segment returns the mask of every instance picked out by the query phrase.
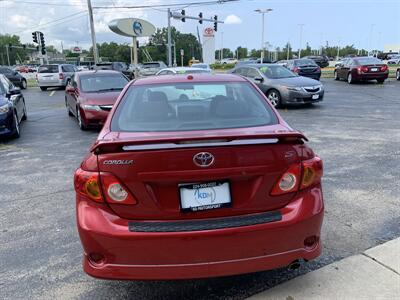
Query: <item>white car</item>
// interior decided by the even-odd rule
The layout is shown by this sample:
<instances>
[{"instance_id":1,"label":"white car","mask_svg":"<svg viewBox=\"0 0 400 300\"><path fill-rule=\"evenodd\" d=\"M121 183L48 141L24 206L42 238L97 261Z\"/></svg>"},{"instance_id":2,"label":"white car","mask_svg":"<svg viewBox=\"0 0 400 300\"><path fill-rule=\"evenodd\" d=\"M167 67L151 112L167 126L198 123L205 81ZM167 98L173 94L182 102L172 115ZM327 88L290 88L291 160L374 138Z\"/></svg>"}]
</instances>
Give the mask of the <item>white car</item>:
<instances>
[{"instance_id":1,"label":"white car","mask_svg":"<svg viewBox=\"0 0 400 300\"><path fill-rule=\"evenodd\" d=\"M396 65L400 64L400 55L393 55L387 62L387 64L396 64Z\"/></svg>"},{"instance_id":2,"label":"white car","mask_svg":"<svg viewBox=\"0 0 400 300\"><path fill-rule=\"evenodd\" d=\"M175 67L173 68L165 68L157 72L156 75L174 75L185 74L204 73L209 73L211 72L210 68L209 70L201 68L189 67Z\"/></svg>"},{"instance_id":3,"label":"white car","mask_svg":"<svg viewBox=\"0 0 400 300\"><path fill-rule=\"evenodd\" d=\"M235 64L239 61L237 59L233 58L224 58L226 59L222 59L220 63L223 64Z\"/></svg>"}]
</instances>

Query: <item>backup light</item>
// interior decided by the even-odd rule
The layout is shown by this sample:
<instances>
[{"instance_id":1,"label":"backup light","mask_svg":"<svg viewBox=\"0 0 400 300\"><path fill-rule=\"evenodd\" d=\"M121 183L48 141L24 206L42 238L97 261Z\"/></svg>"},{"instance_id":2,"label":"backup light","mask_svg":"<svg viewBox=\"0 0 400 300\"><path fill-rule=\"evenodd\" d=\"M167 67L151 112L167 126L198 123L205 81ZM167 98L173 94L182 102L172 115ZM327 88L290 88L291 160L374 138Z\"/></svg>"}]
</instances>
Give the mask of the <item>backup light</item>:
<instances>
[{"instance_id":1,"label":"backup light","mask_svg":"<svg viewBox=\"0 0 400 300\"><path fill-rule=\"evenodd\" d=\"M109 196L115 201L123 201L127 199L128 195L128 194L122 186L118 183L113 183L111 184L110 184L107 191Z\"/></svg>"}]
</instances>

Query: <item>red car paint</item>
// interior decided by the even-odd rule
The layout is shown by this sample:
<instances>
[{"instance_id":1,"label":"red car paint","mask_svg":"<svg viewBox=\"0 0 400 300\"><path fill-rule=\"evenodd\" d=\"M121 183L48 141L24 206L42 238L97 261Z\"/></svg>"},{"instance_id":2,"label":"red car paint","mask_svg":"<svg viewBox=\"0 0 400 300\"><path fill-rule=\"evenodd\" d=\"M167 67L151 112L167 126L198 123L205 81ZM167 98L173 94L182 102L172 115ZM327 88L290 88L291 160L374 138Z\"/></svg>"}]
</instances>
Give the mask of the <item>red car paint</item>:
<instances>
[{"instance_id":1,"label":"red car paint","mask_svg":"<svg viewBox=\"0 0 400 300\"><path fill-rule=\"evenodd\" d=\"M306 138L300 133L290 128L273 108L279 122L274 125L242 128L165 132L111 132L112 117L129 89L150 84L174 84L178 82L235 82L251 84L267 104L271 105L260 90L246 79L231 75L193 75L191 79L184 76L164 76L142 79L130 83L121 94L91 150L75 174L75 182L78 229L84 250L83 266L86 273L94 277L113 279L178 279L222 276L260 271L287 266L293 261L314 259L321 254L320 230L322 225L324 206L321 186L322 162L304 142ZM230 207L192 212L181 212L178 184L210 182L219 180L229 180L232 203ZM125 151L124 146L149 146L171 144L200 143L205 141L211 144L201 148L193 147L165 149ZM200 168L193 163L193 156L200 152L209 152L215 157L215 163L206 168ZM113 185L121 186L128 196L123 205L110 197L110 190ZM292 188L284 193L279 185L288 173L292 174L296 179ZM140 231L136 229L142 226L153 228L173 225L185 230ZM212 141L222 141L244 142L239 146L229 145L213 146ZM254 223L254 219L268 215L275 216L267 221ZM275 142L263 144L254 143L261 140L270 140ZM245 218L253 223L243 224ZM207 227L218 223L217 228Z\"/></svg>"},{"instance_id":2,"label":"red car paint","mask_svg":"<svg viewBox=\"0 0 400 300\"><path fill-rule=\"evenodd\" d=\"M82 90L80 79L83 76L98 76L113 75L122 77L121 73L114 71L105 71L84 71L75 73L74 77L72 80L71 84L66 87L65 96L65 103L69 111L76 116L78 116L77 111L79 108L81 117L85 127L95 127L103 125L112 107L116 101L121 91L93 92L86 92ZM84 105L93 105L100 106L101 110L97 111L84 109ZM125 83L128 83L127 78Z\"/></svg>"}]
</instances>

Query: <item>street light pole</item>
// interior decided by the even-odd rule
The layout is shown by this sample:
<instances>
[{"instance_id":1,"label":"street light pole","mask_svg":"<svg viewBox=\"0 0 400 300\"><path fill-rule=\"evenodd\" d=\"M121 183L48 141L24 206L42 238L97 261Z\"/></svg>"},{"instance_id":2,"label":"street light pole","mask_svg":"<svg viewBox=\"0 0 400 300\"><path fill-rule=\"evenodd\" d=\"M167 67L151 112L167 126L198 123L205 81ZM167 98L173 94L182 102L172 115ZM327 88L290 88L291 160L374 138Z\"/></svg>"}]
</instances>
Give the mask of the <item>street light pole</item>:
<instances>
[{"instance_id":1,"label":"street light pole","mask_svg":"<svg viewBox=\"0 0 400 300\"><path fill-rule=\"evenodd\" d=\"M172 67L172 63L171 40L171 11L169 7L167 11L168 15L168 35L167 39L168 47L168 67Z\"/></svg>"},{"instance_id":2,"label":"street light pole","mask_svg":"<svg viewBox=\"0 0 400 300\"><path fill-rule=\"evenodd\" d=\"M302 38L303 28L304 24L298 24L300 27L300 42L298 54L298 58L301 58L302 42Z\"/></svg>"},{"instance_id":3,"label":"street light pole","mask_svg":"<svg viewBox=\"0 0 400 300\"><path fill-rule=\"evenodd\" d=\"M370 27L369 40L368 55L369 57L370 55L370 54L372 50L372 37L373 29L375 25L376 24L371 24Z\"/></svg>"},{"instance_id":4,"label":"street light pole","mask_svg":"<svg viewBox=\"0 0 400 300\"><path fill-rule=\"evenodd\" d=\"M265 24L265 14L269 12L273 11L273 9L269 8L265 9L257 9L254 11L262 14L262 23L261 46L261 63L263 63L264 59L265 46L264 37L265 33L264 35L265 28L264 30Z\"/></svg>"},{"instance_id":5,"label":"street light pole","mask_svg":"<svg viewBox=\"0 0 400 300\"><path fill-rule=\"evenodd\" d=\"M88 10L89 14L89 18L91 33L92 44L94 60L94 62L96 65L99 61L98 53L97 48L95 32L93 16L93 12L91 2L91 0L87 0Z\"/></svg>"}]
</instances>

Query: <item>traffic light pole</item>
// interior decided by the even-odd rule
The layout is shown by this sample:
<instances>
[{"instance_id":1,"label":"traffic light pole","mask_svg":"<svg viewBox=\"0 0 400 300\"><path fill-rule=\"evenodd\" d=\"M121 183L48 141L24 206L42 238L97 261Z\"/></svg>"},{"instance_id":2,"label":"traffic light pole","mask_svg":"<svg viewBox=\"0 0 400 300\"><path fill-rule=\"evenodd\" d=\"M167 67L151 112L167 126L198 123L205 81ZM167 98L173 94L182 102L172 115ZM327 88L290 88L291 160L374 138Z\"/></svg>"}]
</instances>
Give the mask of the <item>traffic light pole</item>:
<instances>
[{"instance_id":1,"label":"traffic light pole","mask_svg":"<svg viewBox=\"0 0 400 300\"><path fill-rule=\"evenodd\" d=\"M170 8L169 7L167 11L168 15L168 35L167 39L168 47L168 67L172 67L172 59L171 38L171 18L172 16Z\"/></svg>"}]
</instances>

